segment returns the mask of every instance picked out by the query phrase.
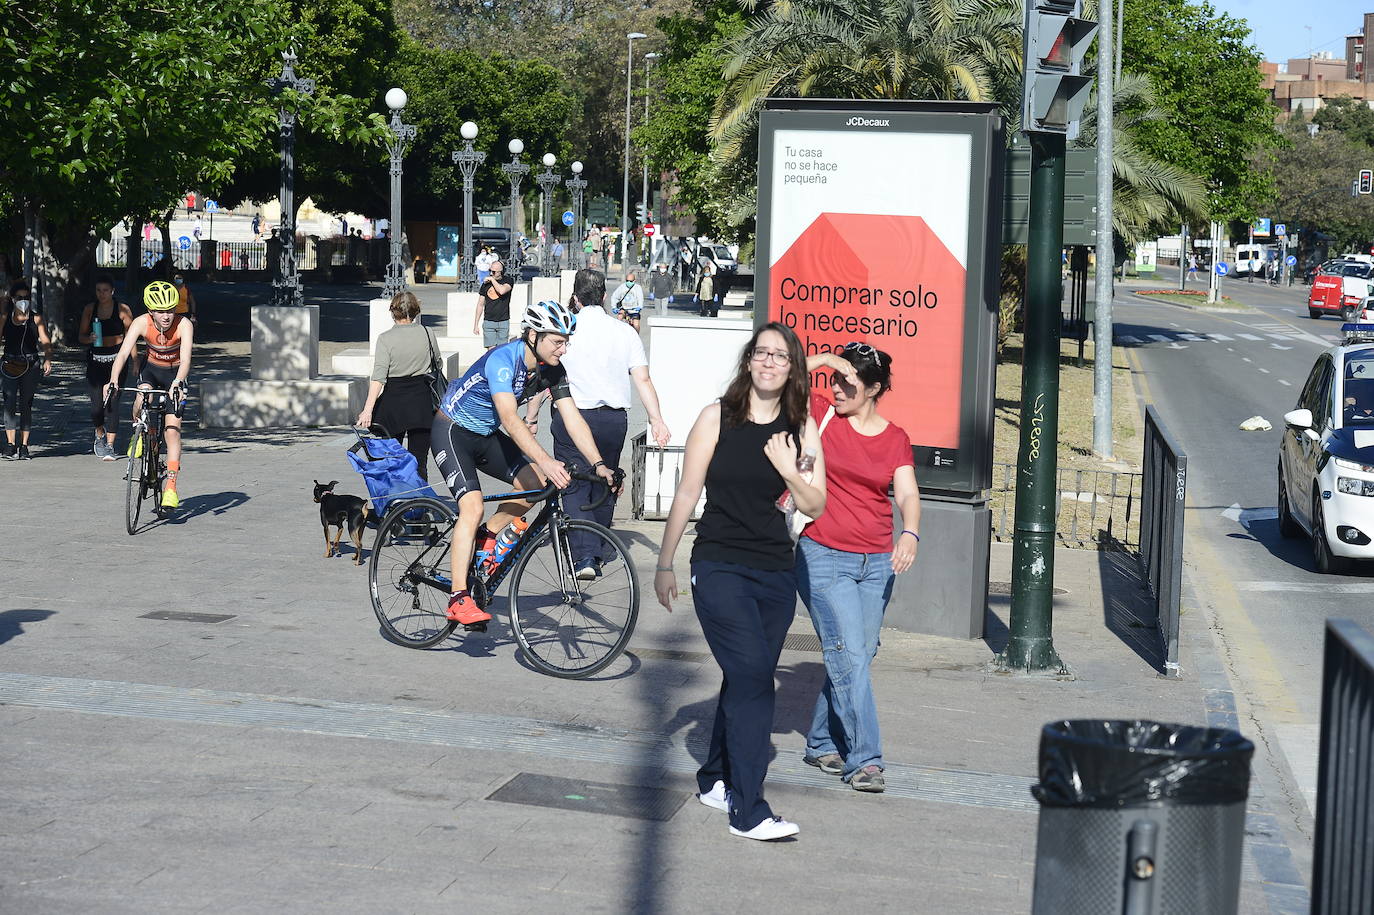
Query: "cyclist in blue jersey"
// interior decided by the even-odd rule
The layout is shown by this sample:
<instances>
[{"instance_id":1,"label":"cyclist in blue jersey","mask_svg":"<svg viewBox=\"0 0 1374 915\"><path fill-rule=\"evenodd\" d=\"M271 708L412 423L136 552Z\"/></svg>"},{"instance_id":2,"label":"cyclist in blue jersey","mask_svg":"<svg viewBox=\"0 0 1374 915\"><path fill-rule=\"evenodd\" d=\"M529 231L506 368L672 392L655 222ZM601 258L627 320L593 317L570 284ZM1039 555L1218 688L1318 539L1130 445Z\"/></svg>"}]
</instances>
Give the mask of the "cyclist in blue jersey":
<instances>
[{"instance_id":1,"label":"cyclist in blue jersey","mask_svg":"<svg viewBox=\"0 0 1374 915\"><path fill-rule=\"evenodd\" d=\"M561 358L568 347L578 319L557 301L542 301L529 305L521 323L521 338L488 350L462 377L450 383L431 428L431 446L438 469L458 502L458 516L452 540L451 567L453 585L447 612L449 618L468 625L486 622L491 617L471 597L466 572L474 548L490 552L497 532L529 510L531 503L514 500L502 503L486 524L482 524L483 499L477 470L526 490L540 490L548 480L563 489L572 481L567 469L544 450L519 414L518 406L544 390L549 390L570 437L596 473L613 486L619 486L613 472L601 458L592 435L573 400Z\"/></svg>"}]
</instances>

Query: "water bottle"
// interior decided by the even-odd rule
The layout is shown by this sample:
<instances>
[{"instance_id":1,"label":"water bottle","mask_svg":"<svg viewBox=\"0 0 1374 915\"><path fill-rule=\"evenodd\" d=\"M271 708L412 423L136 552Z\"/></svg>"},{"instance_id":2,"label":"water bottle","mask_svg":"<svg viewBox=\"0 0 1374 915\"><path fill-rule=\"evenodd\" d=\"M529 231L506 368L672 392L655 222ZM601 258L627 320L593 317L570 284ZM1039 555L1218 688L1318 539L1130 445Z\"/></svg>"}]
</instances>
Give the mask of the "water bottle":
<instances>
[{"instance_id":1,"label":"water bottle","mask_svg":"<svg viewBox=\"0 0 1374 915\"><path fill-rule=\"evenodd\" d=\"M99 318L94 318L92 322L93 343L94 347L103 347L103 340L102 325Z\"/></svg>"},{"instance_id":2,"label":"water bottle","mask_svg":"<svg viewBox=\"0 0 1374 915\"><path fill-rule=\"evenodd\" d=\"M487 567L494 570L508 555L529 525L525 518L516 518L501 531L498 535L487 560Z\"/></svg>"},{"instance_id":3,"label":"water bottle","mask_svg":"<svg viewBox=\"0 0 1374 915\"><path fill-rule=\"evenodd\" d=\"M817 453L815 449L807 448L797 462L797 468L803 479L809 482L816 463ZM790 513L795 507L795 501L792 493L789 489L781 496L776 504L779 510Z\"/></svg>"}]
</instances>

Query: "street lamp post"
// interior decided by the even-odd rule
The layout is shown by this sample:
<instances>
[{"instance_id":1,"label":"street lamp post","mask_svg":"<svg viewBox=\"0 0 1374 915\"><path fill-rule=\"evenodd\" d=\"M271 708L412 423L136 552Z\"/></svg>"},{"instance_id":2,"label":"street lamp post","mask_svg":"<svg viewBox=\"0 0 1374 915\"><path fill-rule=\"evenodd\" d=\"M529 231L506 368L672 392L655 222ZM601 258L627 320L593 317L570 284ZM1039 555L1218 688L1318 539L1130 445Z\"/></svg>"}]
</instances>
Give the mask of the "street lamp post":
<instances>
[{"instance_id":1,"label":"street lamp post","mask_svg":"<svg viewBox=\"0 0 1374 915\"><path fill-rule=\"evenodd\" d=\"M391 110L390 130L391 136L387 143L390 160L391 198L391 212L389 233L390 255L383 291L384 296L391 297L407 289L405 266L402 261L402 227L401 203L402 159L408 142L416 138L417 132L415 125L402 123L402 112L408 100L407 94L401 88L392 88L386 93L385 102Z\"/></svg>"},{"instance_id":2,"label":"street lamp post","mask_svg":"<svg viewBox=\"0 0 1374 915\"><path fill-rule=\"evenodd\" d=\"M620 228L620 241L622 252L622 268L628 249L628 211L629 189L629 161L631 117L632 63L633 41L647 37L644 33L632 32L627 34L626 104L625 109L625 129L623 171L623 189Z\"/></svg>"},{"instance_id":3,"label":"street lamp post","mask_svg":"<svg viewBox=\"0 0 1374 915\"><path fill-rule=\"evenodd\" d=\"M476 272L472 254L472 223L473 181L476 169L485 162L486 153L474 150L473 141L479 132L475 122L467 121L460 126L460 134L464 141L464 149L452 151L452 160L459 168L463 178L463 210L464 222L461 235L462 252L459 271L459 290L464 291L476 291Z\"/></svg>"},{"instance_id":4,"label":"street lamp post","mask_svg":"<svg viewBox=\"0 0 1374 915\"><path fill-rule=\"evenodd\" d=\"M544 235L541 240L540 269L540 276L556 276L551 255L551 245L553 230L551 223L552 190L562 182L562 178L552 170L557 161L554 153L546 153L542 160L546 169L535 177L541 189L541 221L544 228Z\"/></svg>"},{"instance_id":5,"label":"street lamp post","mask_svg":"<svg viewBox=\"0 0 1374 915\"><path fill-rule=\"evenodd\" d=\"M642 150L641 156L643 171L641 200L645 208L646 221L649 217L649 164L647 152ZM645 66L644 92L645 94L644 121L647 125L649 114L649 74L652 61L657 60L660 56L656 51L644 54ZM652 267L653 238L647 238L649 262Z\"/></svg>"},{"instance_id":6,"label":"street lamp post","mask_svg":"<svg viewBox=\"0 0 1374 915\"><path fill-rule=\"evenodd\" d=\"M284 101L279 111L280 147L281 170L280 175L280 199L281 214L276 234L280 249L272 281L271 303L278 306L303 306L303 297L295 260L294 149L294 135L296 115L292 99ZM287 90L293 90L296 96L308 96L314 93L315 80L296 77L294 67L297 58L292 49L282 52L283 66L280 76L268 81L268 85L276 95L280 96Z\"/></svg>"},{"instance_id":7,"label":"street lamp post","mask_svg":"<svg viewBox=\"0 0 1374 915\"><path fill-rule=\"evenodd\" d=\"M511 193L510 202L510 244L505 275L519 279L522 256L518 244L519 228L517 222L520 188L523 179L531 170L530 166L520 161L520 155L524 150L523 140L516 138L509 141L508 148L512 155L511 162L501 165L501 170L505 173L510 184Z\"/></svg>"},{"instance_id":8,"label":"street lamp post","mask_svg":"<svg viewBox=\"0 0 1374 915\"><path fill-rule=\"evenodd\" d=\"M573 176L566 181L566 187L572 192L574 220L569 243L570 265L577 270L586 266L582 244L583 208L583 194L588 182L580 176L584 167L581 161L574 161L570 166Z\"/></svg>"}]
</instances>

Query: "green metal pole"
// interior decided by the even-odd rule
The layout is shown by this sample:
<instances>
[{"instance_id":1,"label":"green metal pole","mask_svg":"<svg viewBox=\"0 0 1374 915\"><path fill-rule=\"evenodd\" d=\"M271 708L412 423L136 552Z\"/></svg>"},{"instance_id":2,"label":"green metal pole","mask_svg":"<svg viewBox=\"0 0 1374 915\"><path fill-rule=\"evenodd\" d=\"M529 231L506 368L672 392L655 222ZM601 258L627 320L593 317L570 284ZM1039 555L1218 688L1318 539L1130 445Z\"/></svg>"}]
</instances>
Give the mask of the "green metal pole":
<instances>
[{"instance_id":1,"label":"green metal pole","mask_svg":"<svg viewBox=\"0 0 1374 915\"><path fill-rule=\"evenodd\" d=\"M1062 294L1061 264L1066 142L1064 134L1034 132L1030 134L1032 154L1021 416L1017 476L1009 643L997 662L1001 668L1031 672L1063 669L1052 642L1052 608L1055 532L1061 306ZM1099 262L1098 270L1111 268Z\"/></svg>"}]
</instances>

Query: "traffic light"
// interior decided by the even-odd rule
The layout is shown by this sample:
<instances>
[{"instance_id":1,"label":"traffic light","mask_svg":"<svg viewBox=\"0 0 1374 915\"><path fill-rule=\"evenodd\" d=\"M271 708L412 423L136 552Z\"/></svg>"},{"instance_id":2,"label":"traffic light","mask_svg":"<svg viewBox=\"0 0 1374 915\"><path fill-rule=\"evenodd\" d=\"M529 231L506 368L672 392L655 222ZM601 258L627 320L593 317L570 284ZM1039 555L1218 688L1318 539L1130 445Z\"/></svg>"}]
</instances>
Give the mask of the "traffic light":
<instances>
[{"instance_id":1,"label":"traffic light","mask_svg":"<svg viewBox=\"0 0 1374 915\"><path fill-rule=\"evenodd\" d=\"M648 215L646 205L641 202L636 205L635 211L637 221L641 224L648 222Z\"/></svg>"},{"instance_id":2,"label":"traffic light","mask_svg":"<svg viewBox=\"0 0 1374 915\"><path fill-rule=\"evenodd\" d=\"M1367 195L1374 191L1374 170L1366 169L1359 170L1358 183L1358 194Z\"/></svg>"},{"instance_id":3,"label":"traffic light","mask_svg":"<svg viewBox=\"0 0 1374 915\"><path fill-rule=\"evenodd\" d=\"M1077 135L1080 117L1090 91L1092 78L1081 75L1082 61L1097 31L1097 23L1079 18L1082 0L1026 0L1024 39L1025 76L1023 86L1022 127L1025 132L1062 133L1070 140Z\"/></svg>"}]
</instances>

